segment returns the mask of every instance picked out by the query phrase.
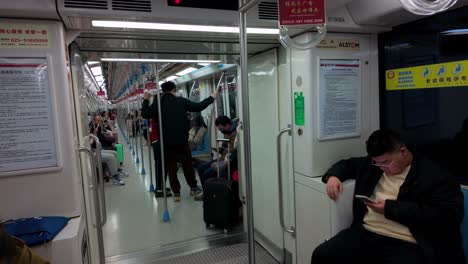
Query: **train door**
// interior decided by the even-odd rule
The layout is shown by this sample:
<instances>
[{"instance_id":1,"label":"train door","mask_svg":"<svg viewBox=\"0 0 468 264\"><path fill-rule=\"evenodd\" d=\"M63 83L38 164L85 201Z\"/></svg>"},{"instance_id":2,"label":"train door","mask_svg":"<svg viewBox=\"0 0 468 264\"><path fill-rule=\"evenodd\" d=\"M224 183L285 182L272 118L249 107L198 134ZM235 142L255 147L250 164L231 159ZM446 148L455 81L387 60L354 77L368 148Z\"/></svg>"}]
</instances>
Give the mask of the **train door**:
<instances>
[{"instance_id":1,"label":"train door","mask_svg":"<svg viewBox=\"0 0 468 264\"><path fill-rule=\"evenodd\" d=\"M251 134L252 189L255 238L255 242L269 252L281 263L291 263L295 252L293 231L294 221L293 191L292 172L292 154L291 150L292 144L291 138L288 133L291 125L291 109L290 80L288 51L282 48L270 50L249 58L248 67L249 95L249 111ZM260 247L256 255L257 260L262 258L264 252Z\"/></svg>"},{"instance_id":2,"label":"train door","mask_svg":"<svg viewBox=\"0 0 468 264\"><path fill-rule=\"evenodd\" d=\"M83 200L83 214L86 219L89 249L89 259L87 263L103 263L105 257L102 227L105 223L105 205L103 195L104 195L103 188L99 188L98 192L93 192L96 187L104 187L102 180L98 186L94 186L93 178L97 180L95 173L92 169L92 159L96 162L95 156L92 158L88 155L91 150L89 135L88 124L92 113L98 110L97 102L94 99L94 94L90 94L90 89L93 84L92 76L85 68L82 58L76 48L73 44L70 49L71 53L71 74L73 87L74 108L76 118L77 136L76 140L82 150L89 149L88 153L80 153L80 166L83 185L82 184ZM102 212L99 214L95 212Z\"/></svg>"}]
</instances>

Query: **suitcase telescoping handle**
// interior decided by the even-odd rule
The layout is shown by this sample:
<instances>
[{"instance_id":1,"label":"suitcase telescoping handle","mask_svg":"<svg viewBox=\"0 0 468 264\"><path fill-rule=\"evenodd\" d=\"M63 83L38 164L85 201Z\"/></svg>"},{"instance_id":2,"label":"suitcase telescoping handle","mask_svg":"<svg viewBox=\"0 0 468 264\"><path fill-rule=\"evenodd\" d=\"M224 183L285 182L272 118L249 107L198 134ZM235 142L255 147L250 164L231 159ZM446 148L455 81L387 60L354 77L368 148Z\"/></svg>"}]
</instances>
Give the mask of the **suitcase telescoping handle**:
<instances>
[{"instance_id":1,"label":"suitcase telescoping handle","mask_svg":"<svg viewBox=\"0 0 468 264\"><path fill-rule=\"evenodd\" d=\"M230 146L229 144L230 140L228 139L217 139L217 144L219 145L220 142L227 142L228 147L228 151L226 155L229 155L230 155ZM217 169L217 176L219 179L220 175L220 163L219 158L220 156L219 149L218 147L218 152ZM227 163L228 168L228 181L231 180L230 171L230 157L228 156L228 160L227 158L228 164Z\"/></svg>"}]
</instances>

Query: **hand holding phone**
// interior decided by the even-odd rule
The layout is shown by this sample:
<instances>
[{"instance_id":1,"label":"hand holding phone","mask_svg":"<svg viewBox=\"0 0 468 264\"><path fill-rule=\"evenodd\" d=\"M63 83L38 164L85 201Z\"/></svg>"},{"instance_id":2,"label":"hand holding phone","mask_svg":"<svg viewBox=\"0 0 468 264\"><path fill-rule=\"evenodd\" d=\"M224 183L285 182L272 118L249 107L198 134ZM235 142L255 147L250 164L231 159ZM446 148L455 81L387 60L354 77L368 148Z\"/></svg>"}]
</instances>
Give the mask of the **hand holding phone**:
<instances>
[{"instance_id":1,"label":"hand holding phone","mask_svg":"<svg viewBox=\"0 0 468 264\"><path fill-rule=\"evenodd\" d=\"M376 201L366 196L362 195L355 195L356 198L365 203L376 203Z\"/></svg>"}]
</instances>

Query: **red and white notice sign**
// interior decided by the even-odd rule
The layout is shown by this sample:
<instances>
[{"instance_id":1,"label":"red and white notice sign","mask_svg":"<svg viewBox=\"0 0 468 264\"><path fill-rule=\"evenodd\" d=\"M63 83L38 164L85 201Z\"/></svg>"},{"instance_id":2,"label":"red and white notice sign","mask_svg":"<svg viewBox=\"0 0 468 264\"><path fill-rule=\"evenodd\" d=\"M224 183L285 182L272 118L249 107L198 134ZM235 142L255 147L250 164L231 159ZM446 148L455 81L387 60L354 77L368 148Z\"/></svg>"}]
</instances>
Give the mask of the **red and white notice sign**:
<instances>
[{"instance_id":1,"label":"red and white notice sign","mask_svg":"<svg viewBox=\"0 0 468 264\"><path fill-rule=\"evenodd\" d=\"M321 25L325 24L325 0L279 0L279 20L280 26L309 25Z\"/></svg>"},{"instance_id":2,"label":"red and white notice sign","mask_svg":"<svg viewBox=\"0 0 468 264\"><path fill-rule=\"evenodd\" d=\"M34 24L18 23L0 23L0 48L49 48L50 37L49 30L47 25Z\"/></svg>"},{"instance_id":3,"label":"red and white notice sign","mask_svg":"<svg viewBox=\"0 0 468 264\"><path fill-rule=\"evenodd\" d=\"M156 89L156 83L152 82L146 82L145 85L145 89Z\"/></svg>"}]
</instances>

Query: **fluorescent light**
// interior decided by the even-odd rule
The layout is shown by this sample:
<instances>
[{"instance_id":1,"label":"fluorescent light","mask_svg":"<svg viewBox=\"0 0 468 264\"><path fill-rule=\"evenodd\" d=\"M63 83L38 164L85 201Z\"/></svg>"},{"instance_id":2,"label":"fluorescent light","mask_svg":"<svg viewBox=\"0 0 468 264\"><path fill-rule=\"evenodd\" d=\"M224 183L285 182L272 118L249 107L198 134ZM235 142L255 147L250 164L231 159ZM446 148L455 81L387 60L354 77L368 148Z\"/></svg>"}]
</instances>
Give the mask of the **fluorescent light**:
<instances>
[{"instance_id":1,"label":"fluorescent light","mask_svg":"<svg viewBox=\"0 0 468 264\"><path fill-rule=\"evenodd\" d=\"M187 74L196 70L198 69L193 67L189 67L175 74L178 76L181 76Z\"/></svg>"},{"instance_id":2,"label":"fluorescent light","mask_svg":"<svg viewBox=\"0 0 468 264\"><path fill-rule=\"evenodd\" d=\"M239 27L221 26L190 25L186 24L175 24L157 23L141 22L119 21L92 20L92 27L122 28L145 29L161 30L178 31L205 32L228 33L239 33ZM258 34L270 34L275 35L279 34L279 29L271 28L247 28L247 33Z\"/></svg>"},{"instance_id":3,"label":"fluorescent light","mask_svg":"<svg viewBox=\"0 0 468 264\"><path fill-rule=\"evenodd\" d=\"M453 29L455 30L450 30L441 32L441 34L446 35L461 35L468 34L468 29Z\"/></svg>"},{"instance_id":4,"label":"fluorescent light","mask_svg":"<svg viewBox=\"0 0 468 264\"><path fill-rule=\"evenodd\" d=\"M174 76L170 76L164 79L167 81L171 81L178 78L178 76L172 75Z\"/></svg>"},{"instance_id":5,"label":"fluorescent light","mask_svg":"<svg viewBox=\"0 0 468 264\"><path fill-rule=\"evenodd\" d=\"M211 64L209 63L198 63L198 65L205 66L207 66Z\"/></svg>"},{"instance_id":6,"label":"fluorescent light","mask_svg":"<svg viewBox=\"0 0 468 264\"><path fill-rule=\"evenodd\" d=\"M257 34L274 35L278 35L279 33L279 29L275 28L248 28L246 29L247 33L252 34Z\"/></svg>"},{"instance_id":7,"label":"fluorescent light","mask_svg":"<svg viewBox=\"0 0 468 264\"><path fill-rule=\"evenodd\" d=\"M102 75L102 71L101 67L92 67L91 70L94 76L97 76Z\"/></svg>"},{"instance_id":8,"label":"fluorescent light","mask_svg":"<svg viewBox=\"0 0 468 264\"><path fill-rule=\"evenodd\" d=\"M102 58L101 61L126 62L164 62L185 63L218 63L222 61L216 60L193 60L173 59L150 59L130 58Z\"/></svg>"},{"instance_id":9,"label":"fluorescent light","mask_svg":"<svg viewBox=\"0 0 468 264\"><path fill-rule=\"evenodd\" d=\"M97 64L101 62L97 61L89 61L86 63L91 64Z\"/></svg>"}]
</instances>

